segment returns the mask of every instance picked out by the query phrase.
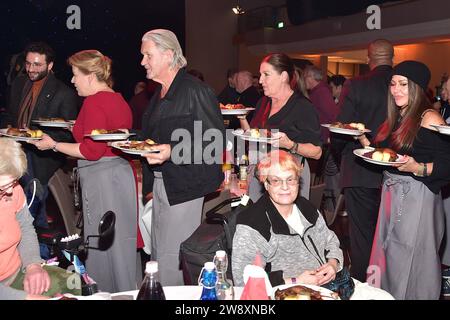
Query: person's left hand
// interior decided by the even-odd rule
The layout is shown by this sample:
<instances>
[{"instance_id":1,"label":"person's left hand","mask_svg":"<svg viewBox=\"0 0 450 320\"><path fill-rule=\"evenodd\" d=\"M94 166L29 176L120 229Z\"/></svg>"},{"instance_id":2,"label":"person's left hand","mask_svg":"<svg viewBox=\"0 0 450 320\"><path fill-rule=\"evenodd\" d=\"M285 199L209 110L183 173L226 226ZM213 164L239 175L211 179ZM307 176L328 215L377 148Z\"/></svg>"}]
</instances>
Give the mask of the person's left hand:
<instances>
[{"instance_id":1,"label":"person's left hand","mask_svg":"<svg viewBox=\"0 0 450 320\"><path fill-rule=\"evenodd\" d=\"M26 141L30 144L31 144L35 145L40 151L52 149L55 145L55 141L49 136L50 135L44 134L41 140L32 140Z\"/></svg>"},{"instance_id":2,"label":"person's left hand","mask_svg":"<svg viewBox=\"0 0 450 320\"><path fill-rule=\"evenodd\" d=\"M47 272L42 268L40 264L32 264L27 266L24 280L24 290L29 294L35 295L39 295L49 290L51 283L50 278Z\"/></svg>"},{"instance_id":3,"label":"person's left hand","mask_svg":"<svg viewBox=\"0 0 450 320\"><path fill-rule=\"evenodd\" d=\"M170 144L161 144L153 147L153 149L161 151L158 153L148 153L141 155L146 158L147 158L148 163L151 165L157 164L161 164L170 159L171 153L171 148Z\"/></svg>"},{"instance_id":4,"label":"person's left hand","mask_svg":"<svg viewBox=\"0 0 450 320\"><path fill-rule=\"evenodd\" d=\"M404 156L407 160L407 162L403 164L393 164L394 167L397 167L398 170L404 172L406 172L417 173L419 169L419 165L415 160L413 157L410 157L406 155Z\"/></svg>"},{"instance_id":5,"label":"person's left hand","mask_svg":"<svg viewBox=\"0 0 450 320\"><path fill-rule=\"evenodd\" d=\"M318 284L319 286L327 283L330 281L335 279L337 271L337 263L334 262L336 261L330 261L320 267L316 270L316 276L318 279Z\"/></svg>"},{"instance_id":6,"label":"person's left hand","mask_svg":"<svg viewBox=\"0 0 450 320\"><path fill-rule=\"evenodd\" d=\"M272 135L272 138L279 138L269 142L272 146L280 148L288 149L288 150L292 148L294 143L284 132L277 132Z\"/></svg>"}]
</instances>

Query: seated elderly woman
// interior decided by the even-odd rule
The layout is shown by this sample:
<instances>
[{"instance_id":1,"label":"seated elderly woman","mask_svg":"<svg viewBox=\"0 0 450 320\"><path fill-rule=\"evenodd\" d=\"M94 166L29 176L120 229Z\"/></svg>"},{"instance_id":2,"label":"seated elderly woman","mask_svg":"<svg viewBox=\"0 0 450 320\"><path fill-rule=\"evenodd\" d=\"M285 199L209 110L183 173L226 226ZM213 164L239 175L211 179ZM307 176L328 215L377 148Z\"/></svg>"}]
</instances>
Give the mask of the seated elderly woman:
<instances>
[{"instance_id":1,"label":"seated elderly woman","mask_svg":"<svg viewBox=\"0 0 450 320\"><path fill-rule=\"evenodd\" d=\"M23 190L18 181L25 172L27 167L26 157L19 143L9 139L0 138L0 260L0 300L29 299L45 299L58 293L67 293L80 294L80 287L73 289L69 289L70 284L81 284L79 276L57 267L41 266L42 261L40 257L37 237L33 225L33 219L29 212Z\"/></svg>"},{"instance_id":2,"label":"seated elderly woman","mask_svg":"<svg viewBox=\"0 0 450 320\"><path fill-rule=\"evenodd\" d=\"M343 256L338 239L334 232L328 229L323 218L316 208L306 198L298 197L299 191L299 177L301 170L301 166L297 159L287 152L279 149L271 152L257 164L258 179L264 184L266 192L256 203L238 215L236 230L233 241L232 271L235 285L243 286L243 271L246 265L251 264L259 253L272 285L299 283L306 284L323 285L334 279L338 271L342 268Z\"/></svg>"}]
</instances>

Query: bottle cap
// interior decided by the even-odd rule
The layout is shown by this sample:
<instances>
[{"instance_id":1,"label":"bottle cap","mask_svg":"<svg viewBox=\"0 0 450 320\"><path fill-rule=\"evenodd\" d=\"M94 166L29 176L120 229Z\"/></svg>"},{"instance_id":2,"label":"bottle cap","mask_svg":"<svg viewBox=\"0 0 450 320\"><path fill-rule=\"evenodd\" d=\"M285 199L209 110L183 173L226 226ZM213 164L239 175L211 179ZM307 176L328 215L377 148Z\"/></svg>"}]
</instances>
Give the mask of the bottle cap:
<instances>
[{"instance_id":1,"label":"bottle cap","mask_svg":"<svg viewBox=\"0 0 450 320\"><path fill-rule=\"evenodd\" d=\"M156 261L150 261L146 263L145 273L154 273L158 272L158 262Z\"/></svg>"},{"instance_id":2,"label":"bottle cap","mask_svg":"<svg viewBox=\"0 0 450 320\"><path fill-rule=\"evenodd\" d=\"M212 262L206 262L204 265L204 269L210 271L214 270L215 268L215 264Z\"/></svg>"},{"instance_id":3,"label":"bottle cap","mask_svg":"<svg viewBox=\"0 0 450 320\"><path fill-rule=\"evenodd\" d=\"M218 258L222 258L226 256L226 252L223 250L220 250L216 251L216 257Z\"/></svg>"}]
</instances>

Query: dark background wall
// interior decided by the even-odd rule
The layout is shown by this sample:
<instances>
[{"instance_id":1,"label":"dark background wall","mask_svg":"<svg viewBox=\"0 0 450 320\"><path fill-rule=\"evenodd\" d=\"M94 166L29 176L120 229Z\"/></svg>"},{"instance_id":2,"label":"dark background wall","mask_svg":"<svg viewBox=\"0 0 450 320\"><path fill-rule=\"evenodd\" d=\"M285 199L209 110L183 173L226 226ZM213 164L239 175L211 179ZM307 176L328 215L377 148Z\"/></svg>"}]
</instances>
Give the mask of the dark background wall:
<instances>
[{"instance_id":1,"label":"dark background wall","mask_svg":"<svg viewBox=\"0 0 450 320\"><path fill-rule=\"evenodd\" d=\"M140 49L141 37L146 31L156 28L166 28L174 31L184 50L185 26L185 7L184 0L166 0L162 1L128 0L111 1L103 0L6 0L0 2L0 60L1 75L0 100L5 94L5 74L9 69L9 62L11 55L22 51L26 44L32 41L40 40L45 41L53 47L57 55L54 70L59 78L70 84L71 72L65 61L72 54L83 49L97 49L113 59L113 74L115 81L115 89L123 93L126 99L130 97L136 82L145 78L144 68L140 66ZM69 30L66 25L67 18L71 15L65 12L70 5L78 5L81 10L81 30Z\"/></svg>"},{"instance_id":2,"label":"dark background wall","mask_svg":"<svg viewBox=\"0 0 450 320\"><path fill-rule=\"evenodd\" d=\"M391 2L396 0L343 0L339 1L335 0L286 0L286 4L289 20L294 25L299 25L310 21L322 19L329 17L342 16L354 14L360 12L365 11L368 6L373 5L378 5L387 2Z\"/></svg>"}]
</instances>

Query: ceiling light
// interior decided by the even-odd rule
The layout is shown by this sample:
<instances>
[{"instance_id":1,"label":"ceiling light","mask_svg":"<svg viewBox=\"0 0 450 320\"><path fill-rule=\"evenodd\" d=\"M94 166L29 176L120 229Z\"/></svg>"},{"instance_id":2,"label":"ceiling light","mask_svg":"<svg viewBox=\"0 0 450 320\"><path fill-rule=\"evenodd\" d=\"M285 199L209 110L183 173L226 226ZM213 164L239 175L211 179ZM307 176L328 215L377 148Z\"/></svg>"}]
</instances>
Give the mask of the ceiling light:
<instances>
[{"instance_id":1,"label":"ceiling light","mask_svg":"<svg viewBox=\"0 0 450 320\"><path fill-rule=\"evenodd\" d=\"M239 15L241 15L245 13L244 9L238 5L236 5L236 6L232 8L232 9L234 13L234 14Z\"/></svg>"}]
</instances>

